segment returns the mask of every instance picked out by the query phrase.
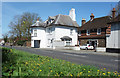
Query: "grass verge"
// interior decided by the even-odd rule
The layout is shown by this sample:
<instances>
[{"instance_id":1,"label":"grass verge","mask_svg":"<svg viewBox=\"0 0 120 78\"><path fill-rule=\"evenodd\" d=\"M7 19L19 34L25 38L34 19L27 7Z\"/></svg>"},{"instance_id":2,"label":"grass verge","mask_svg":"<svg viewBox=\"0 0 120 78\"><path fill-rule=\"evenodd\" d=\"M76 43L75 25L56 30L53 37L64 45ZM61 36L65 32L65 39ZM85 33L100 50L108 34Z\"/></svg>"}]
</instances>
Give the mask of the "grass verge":
<instances>
[{"instance_id":1,"label":"grass verge","mask_svg":"<svg viewBox=\"0 0 120 78\"><path fill-rule=\"evenodd\" d=\"M55 59L45 56L41 56L33 54L28 53L23 51L16 50L14 49L2 48L2 76L73 76L71 77L80 76L86 77L93 76L97 76L101 77L106 76L110 77L113 76L115 77L120 76L118 72L111 72L107 71L104 69L101 70L93 66L89 66L81 65L74 64L64 60Z\"/></svg>"}]
</instances>

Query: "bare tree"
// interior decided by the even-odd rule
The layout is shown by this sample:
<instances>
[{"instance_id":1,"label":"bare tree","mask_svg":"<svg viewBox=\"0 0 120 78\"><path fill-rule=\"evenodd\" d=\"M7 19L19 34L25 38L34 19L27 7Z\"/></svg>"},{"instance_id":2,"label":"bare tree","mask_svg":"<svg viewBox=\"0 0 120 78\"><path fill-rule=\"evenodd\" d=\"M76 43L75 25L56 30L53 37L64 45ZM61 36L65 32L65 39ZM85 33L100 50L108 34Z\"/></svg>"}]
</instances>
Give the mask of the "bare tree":
<instances>
[{"instance_id":1,"label":"bare tree","mask_svg":"<svg viewBox=\"0 0 120 78\"><path fill-rule=\"evenodd\" d=\"M120 5L118 4L114 7L116 11L116 15L115 15L116 17L119 13L119 7ZM112 8L109 13L108 15L112 16L112 12L113 8Z\"/></svg>"},{"instance_id":2,"label":"bare tree","mask_svg":"<svg viewBox=\"0 0 120 78\"><path fill-rule=\"evenodd\" d=\"M30 40L31 34L30 35L31 30L30 32L30 26L34 23L36 22L37 18L39 18L41 17L38 17L38 14L34 13L24 12L26 13L23 13L22 17L22 21L23 35L24 37L28 37L29 41ZM42 21L41 19L39 20Z\"/></svg>"},{"instance_id":3,"label":"bare tree","mask_svg":"<svg viewBox=\"0 0 120 78\"><path fill-rule=\"evenodd\" d=\"M5 43L8 42L8 34L6 32L3 36L4 41Z\"/></svg>"},{"instance_id":4,"label":"bare tree","mask_svg":"<svg viewBox=\"0 0 120 78\"><path fill-rule=\"evenodd\" d=\"M35 24L36 19L37 21L38 15L39 14L26 12L21 15L16 15L13 20L13 21L10 22L9 26L11 30L8 32L13 36L19 38L21 40L23 38L27 38L29 41L31 39L30 28L30 27L34 22Z\"/></svg>"}]
</instances>

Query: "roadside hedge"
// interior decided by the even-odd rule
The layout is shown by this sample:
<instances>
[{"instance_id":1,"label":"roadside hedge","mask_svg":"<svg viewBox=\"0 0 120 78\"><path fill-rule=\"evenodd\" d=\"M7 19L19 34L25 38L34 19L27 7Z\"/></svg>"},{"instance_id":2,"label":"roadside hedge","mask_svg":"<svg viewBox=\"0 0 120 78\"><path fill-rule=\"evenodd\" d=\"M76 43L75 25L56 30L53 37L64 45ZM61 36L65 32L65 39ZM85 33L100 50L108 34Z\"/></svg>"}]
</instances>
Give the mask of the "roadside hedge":
<instances>
[{"instance_id":1,"label":"roadside hedge","mask_svg":"<svg viewBox=\"0 0 120 78\"><path fill-rule=\"evenodd\" d=\"M18 47L19 46L23 46L26 41L27 40L20 40L18 41L17 42Z\"/></svg>"},{"instance_id":2,"label":"roadside hedge","mask_svg":"<svg viewBox=\"0 0 120 78\"><path fill-rule=\"evenodd\" d=\"M16 54L12 52L14 51L14 49L4 48L2 48L2 63L7 63L8 62L13 64L16 63L17 58L18 58Z\"/></svg>"}]
</instances>

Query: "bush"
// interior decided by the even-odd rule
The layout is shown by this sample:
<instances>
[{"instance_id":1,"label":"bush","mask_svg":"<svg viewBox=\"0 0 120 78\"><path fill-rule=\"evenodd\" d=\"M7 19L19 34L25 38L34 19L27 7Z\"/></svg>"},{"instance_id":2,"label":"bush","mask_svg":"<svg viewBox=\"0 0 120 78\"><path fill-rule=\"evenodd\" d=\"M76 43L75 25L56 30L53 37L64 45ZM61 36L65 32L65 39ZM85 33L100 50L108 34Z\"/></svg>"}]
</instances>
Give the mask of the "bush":
<instances>
[{"instance_id":1,"label":"bush","mask_svg":"<svg viewBox=\"0 0 120 78\"><path fill-rule=\"evenodd\" d=\"M22 46L23 46L26 41L27 40L19 40L18 42L17 40L17 45Z\"/></svg>"},{"instance_id":2,"label":"bush","mask_svg":"<svg viewBox=\"0 0 120 78\"><path fill-rule=\"evenodd\" d=\"M17 57L15 53L12 52L15 50L7 48L2 48L2 63L6 63L6 62L14 64L12 63L16 63Z\"/></svg>"}]
</instances>

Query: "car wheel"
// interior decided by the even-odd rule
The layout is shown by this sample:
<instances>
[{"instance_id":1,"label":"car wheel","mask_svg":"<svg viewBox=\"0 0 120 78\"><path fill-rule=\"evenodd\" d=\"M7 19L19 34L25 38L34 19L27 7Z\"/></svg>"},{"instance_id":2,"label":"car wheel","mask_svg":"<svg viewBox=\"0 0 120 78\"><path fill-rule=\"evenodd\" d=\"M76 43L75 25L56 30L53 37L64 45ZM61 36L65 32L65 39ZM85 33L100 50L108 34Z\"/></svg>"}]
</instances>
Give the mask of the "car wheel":
<instances>
[{"instance_id":1,"label":"car wheel","mask_svg":"<svg viewBox=\"0 0 120 78\"><path fill-rule=\"evenodd\" d=\"M87 46L86 49L87 50L88 50Z\"/></svg>"}]
</instances>

